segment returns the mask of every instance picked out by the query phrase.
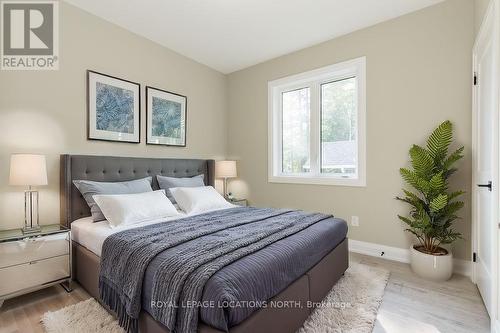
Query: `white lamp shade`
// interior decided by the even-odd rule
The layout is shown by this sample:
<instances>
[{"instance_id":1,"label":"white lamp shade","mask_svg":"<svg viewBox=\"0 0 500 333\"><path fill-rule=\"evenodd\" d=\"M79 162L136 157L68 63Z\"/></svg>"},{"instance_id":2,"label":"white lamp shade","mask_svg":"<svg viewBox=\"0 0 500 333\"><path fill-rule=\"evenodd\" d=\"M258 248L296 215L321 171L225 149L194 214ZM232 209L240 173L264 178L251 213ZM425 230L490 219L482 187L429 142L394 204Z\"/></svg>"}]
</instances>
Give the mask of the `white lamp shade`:
<instances>
[{"instance_id":1,"label":"white lamp shade","mask_svg":"<svg viewBox=\"0 0 500 333\"><path fill-rule=\"evenodd\" d=\"M9 181L10 185L36 186L39 185L47 185L47 181L46 160L44 155L26 154L11 154L10 169L10 176Z\"/></svg>"},{"instance_id":2,"label":"white lamp shade","mask_svg":"<svg viewBox=\"0 0 500 333\"><path fill-rule=\"evenodd\" d=\"M219 161L217 162L216 163L216 178L232 178L237 177L237 174L236 161Z\"/></svg>"}]
</instances>

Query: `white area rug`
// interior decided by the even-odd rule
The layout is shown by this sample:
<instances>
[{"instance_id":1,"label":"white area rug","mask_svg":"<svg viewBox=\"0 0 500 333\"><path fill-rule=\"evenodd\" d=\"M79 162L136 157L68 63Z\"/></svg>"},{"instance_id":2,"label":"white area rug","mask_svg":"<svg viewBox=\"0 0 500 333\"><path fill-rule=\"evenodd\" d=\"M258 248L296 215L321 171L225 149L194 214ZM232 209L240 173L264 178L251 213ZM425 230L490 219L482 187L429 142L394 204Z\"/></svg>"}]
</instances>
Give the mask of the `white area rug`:
<instances>
[{"instance_id":1,"label":"white area rug","mask_svg":"<svg viewBox=\"0 0 500 333\"><path fill-rule=\"evenodd\" d=\"M351 266L320 305L305 322L299 333L368 333L372 332L378 309L382 301L384 292L389 276L389 271L361 264L351 264ZM93 299L89 299L53 312L48 312L43 315L42 322L47 333L89 333L123 333L116 320L101 306Z\"/></svg>"},{"instance_id":2,"label":"white area rug","mask_svg":"<svg viewBox=\"0 0 500 333\"><path fill-rule=\"evenodd\" d=\"M51 333L124 333L124 330L118 325L118 321L110 314L95 300L92 298L73 305L65 307L54 312L47 312L43 315L41 320L46 332Z\"/></svg>"},{"instance_id":3,"label":"white area rug","mask_svg":"<svg viewBox=\"0 0 500 333\"><path fill-rule=\"evenodd\" d=\"M387 270L362 264L352 264L349 268L323 301L319 307L312 313L298 332L301 333L368 333L372 332L379 306L380 306L390 274Z\"/></svg>"}]
</instances>

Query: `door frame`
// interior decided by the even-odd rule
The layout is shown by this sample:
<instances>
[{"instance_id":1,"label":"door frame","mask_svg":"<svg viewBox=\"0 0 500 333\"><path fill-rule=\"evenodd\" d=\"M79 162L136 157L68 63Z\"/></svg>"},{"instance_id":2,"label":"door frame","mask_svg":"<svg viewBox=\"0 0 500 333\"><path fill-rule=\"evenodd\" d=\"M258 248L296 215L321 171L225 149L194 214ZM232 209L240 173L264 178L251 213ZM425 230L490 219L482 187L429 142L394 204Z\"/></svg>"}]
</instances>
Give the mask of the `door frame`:
<instances>
[{"instance_id":1,"label":"door frame","mask_svg":"<svg viewBox=\"0 0 500 333\"><path fill-rule=\"evenodd\" d=\"M493 45L494 59L496 59L494 79L496 88L496 109L493 129L494 139L493 173L492 178L493 188L492 192L493 202L498 204L493 206L492 216L495 225L493 233L492 252L492 271L491 306L491 326L492 332L498 331L500 327L498 301L499 303L499 267L498 263L499 253L499 230L497 226L499 222L499 172L500 140L498 136L499 126L499 112L500 114L499 102L500 88L499 83L500 73L499 68L500 58L499 46L500 30L499 21L500 17L499 12L500 8L499 4L499 0L491 0L480 28L475 41L472 54L473 58L473 76L477 71L477 48L483 44L490 31L493 35ZM478 102L477 90L478 86L472 85L472 179L471 202L472 206L471 223L471 242L472 240L471 257L478 249L478 226L476 222L478 213L476 200L478 188L477 185L478 181L475 169L477 158L477 124L476 120L477 112L477 100ZM472 261L471 279L475 284L477 281L477 264Z\"/></svg>"}]
</instances>

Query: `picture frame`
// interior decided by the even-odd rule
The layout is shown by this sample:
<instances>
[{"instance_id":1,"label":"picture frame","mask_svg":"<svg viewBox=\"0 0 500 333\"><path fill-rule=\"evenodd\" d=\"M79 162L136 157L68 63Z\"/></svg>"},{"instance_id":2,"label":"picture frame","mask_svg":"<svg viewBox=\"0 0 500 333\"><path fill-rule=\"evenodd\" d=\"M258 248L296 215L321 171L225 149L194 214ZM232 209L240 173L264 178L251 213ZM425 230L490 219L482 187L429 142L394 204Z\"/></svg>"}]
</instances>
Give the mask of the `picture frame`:
<instances>
[{"instance_id":1,"label":"picture frame","mask_svg":"<svg viewBox=\"0 0 500 333\"><path fill-rule=\"evenodd\" d=\"M187 119L187 97L179 94L149 86L146 86L146 144L171 146L186 147Z\"/></svg>"},{"instance_id":2,"label":"picture frame","mask_svg":"<svg viewBox=\"0 0 500 333\"><path fill-rule=\"evenodd\" d=\"M140 143L141 131L141 103L140 99L141 87L139 83L134 82L109 75L90 70L87 70L87 139L94 140L112 141L134 143Z\"/></svg>"}]
</instances>

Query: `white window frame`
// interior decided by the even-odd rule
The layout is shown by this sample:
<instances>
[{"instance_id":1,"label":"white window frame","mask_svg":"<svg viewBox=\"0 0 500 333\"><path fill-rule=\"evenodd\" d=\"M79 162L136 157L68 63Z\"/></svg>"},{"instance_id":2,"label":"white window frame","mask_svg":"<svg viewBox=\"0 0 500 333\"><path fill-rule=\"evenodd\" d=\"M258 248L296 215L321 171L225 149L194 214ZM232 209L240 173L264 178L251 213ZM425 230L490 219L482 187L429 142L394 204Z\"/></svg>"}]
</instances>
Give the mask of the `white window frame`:
<instances>
[{"instance_id":1,"label":"white window frame","mask_svg":"<svg viewBox=\"0 0 500 333\"><path fill-rule=\"evenodd\" d=\"M366 57L361 57L332 65L268 82L268 181L274 183L286 183L347 186L355 186L362 187L366 186ZM321 173L319 168L320 164L320 90L322 84L349 78L357 77L357 157L358 165L356 178L345 178L341 176ZM310 104L310 167L317 172L295 174L282 174L282 97L282 93L299 88L310 88Z\"/></svg>"}]
</instances>

